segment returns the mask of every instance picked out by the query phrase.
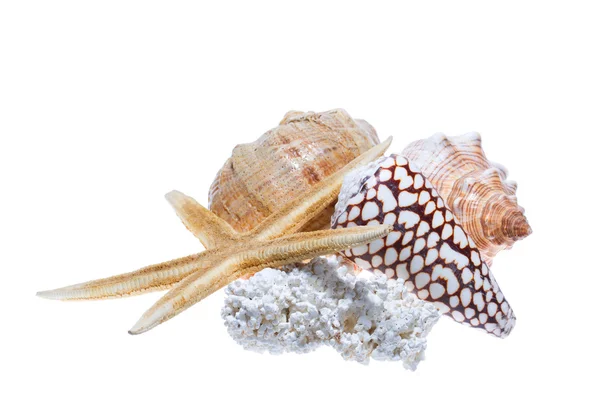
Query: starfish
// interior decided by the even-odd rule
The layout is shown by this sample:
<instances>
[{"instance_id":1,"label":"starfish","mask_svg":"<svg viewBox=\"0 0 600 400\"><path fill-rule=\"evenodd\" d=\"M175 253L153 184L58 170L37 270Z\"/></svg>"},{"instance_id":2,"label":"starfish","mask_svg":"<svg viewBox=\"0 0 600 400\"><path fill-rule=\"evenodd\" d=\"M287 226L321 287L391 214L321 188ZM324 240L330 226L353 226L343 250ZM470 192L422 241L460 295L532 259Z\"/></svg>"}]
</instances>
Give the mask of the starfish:
<instances>
[{"instance_id":1,"label":"starfish","mask_svg":"<svg viewBox=\"0 0 600 400\"><path fill-rule=\"evenodd\" d=\"M153 265L129 273L36 293L41 297L60 300L81 300L114 298L140 294L151 291L171 289L146 312L129 331L130 335L143 333L170 319L236 279L249 276L265 268L278 267L365 244L387 235L392 230L390 225L369 226L296 233L337 199L344 176L354 168L372 161L382 155L391 143L391 138L373 147L330 176L315 185L311 191L304 196L293 200L271 215L251 231L243 233L236 232L231 226L190 197L174 190L165 196L186 227L200 240L206 250L196 254Z\"/></svg>"}]
</instances>

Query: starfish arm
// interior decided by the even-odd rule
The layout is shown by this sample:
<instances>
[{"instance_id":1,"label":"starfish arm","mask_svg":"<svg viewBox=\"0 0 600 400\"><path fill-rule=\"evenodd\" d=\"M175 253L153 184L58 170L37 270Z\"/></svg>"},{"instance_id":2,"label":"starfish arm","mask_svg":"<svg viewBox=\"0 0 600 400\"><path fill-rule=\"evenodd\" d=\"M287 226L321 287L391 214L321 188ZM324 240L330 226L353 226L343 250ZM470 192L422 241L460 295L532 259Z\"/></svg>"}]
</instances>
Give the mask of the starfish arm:
<instances>
[{"instance_id":1,"label":"starfish arm","mask_svg":"<svg viewBox=\"0 0 600 400\"><path fill-rule=\"evenodd\" d=\"M282 266L318 256L335 253L344 249L368 243L386 235L391 231L391 227L387 225L358 227L337 230L330 230L300 233L264 242L249 249L243 250L229 256L209 269L202 269L191 274L174 287L143 315L129 332L131 334L141 334L170 319L221 288L241 277L255 273L265 268Z\"/></svg>"},{"instance_id":2,"label":"starfish arm","mask_svg":"<svg viewBox=\"0 0 600 400\"><path fill-rule=\"evenodd\" d=\"M52 290L38 292L37 296L49 299L62 300L83 300L104 299L137 295L146 292L168 289L196 270L213 263L216 257L221 258L216 251L206 251L200 253L149 266L132 272L118 275L111 277L68 286Z\"/></svg>"},{"instance_id":3,"label":"starfish arm","mask_svg":"<svg viewBox=\"0 0 600 400\"><path fill-rule=\"evenodd\" d=\"M189 231L200 240L206 249L210 249L225 244L235 241L238 234L231 226L204 207L191 197L184 194L178 191L171 191L165 195L165 197Z\"/></svg>"},{"instance_id":4,"label":"starfish arm","mask_svg":"<svg viewBox=\"0 0 600 400\"><path fill-rule=\"evenodd\" d=\"M258 239L267 240L282 236L285 232L296 232L319 214L336 200L342 185L343 179L346 174L357 167L368 163L382 156L391 144L392 136L360 155L335 173L320 182L305 196L301 196L287 204L279 210L269 216L248 234Z\"/></svg>"}]
</instances>

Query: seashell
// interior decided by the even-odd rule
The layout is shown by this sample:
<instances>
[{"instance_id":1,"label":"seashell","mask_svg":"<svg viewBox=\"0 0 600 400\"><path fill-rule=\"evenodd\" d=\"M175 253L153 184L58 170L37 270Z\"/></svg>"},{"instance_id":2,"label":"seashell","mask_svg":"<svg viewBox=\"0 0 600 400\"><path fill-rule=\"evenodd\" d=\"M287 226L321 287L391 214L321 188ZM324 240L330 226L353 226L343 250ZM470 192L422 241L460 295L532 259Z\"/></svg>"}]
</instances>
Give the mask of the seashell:
<instances>
[{"instance_id":1,"label":"seashell","mask_svg":"<svg viewBox=\"0 0 600 400\"><path fill-rule=\"evenodd\" d=\"M352 119L348 113L340 108L320 113L292 111L288 112L277 127L268 131L254 142L239 145L234 148L231 156L218 173L209 191L209 209L230 224L236 231L243 232L250 230L272 213L293 199L306 194L313 185L337 171L353 159L380 141L373 127L365 121ZM302 230L309 230L328 228L334 205L332 205Z\"/></svg>"},{"instance_id":2,"label":"seashell","mask_svg":"<svg viewBox=\"0 0 600 400\"><path fill-rule=\"evenodd\" d=\"M516 241L524 238L532 232L524 213L524 209L518 205L515 194L517 186L514 181L506 181L507 169L501 165L488 161L481 146L481 136L477 133L468 133L460 136L450 137L443 134L436 134L426 139L413 142L407 146L401 154L419 168L437 190L475 243L485 261L490 265L494 256L502 249L510 249Z\"/></svg>"},{"instance_id":3,"label":"seashell","mask_svg":"<svg viewBox=\"0 0 600 400\"><path fill-rule=\"evenodd\" d=\"M514 326L515 318L511 309L486 263L481 260L480 253L474 242L461 226L438 192L413 163L400 155L392 155L360 168L346 175L332 218L332 228L387 224L393 226L393 230L384 238L347 250L343 254L360 267L391 278L399 278L405 280L407 288L416 293L420 299L432 302L443 312L457 321L470 326L483 329L490 333L500 337L508 335Z\"/></svg>"}]
</instances>

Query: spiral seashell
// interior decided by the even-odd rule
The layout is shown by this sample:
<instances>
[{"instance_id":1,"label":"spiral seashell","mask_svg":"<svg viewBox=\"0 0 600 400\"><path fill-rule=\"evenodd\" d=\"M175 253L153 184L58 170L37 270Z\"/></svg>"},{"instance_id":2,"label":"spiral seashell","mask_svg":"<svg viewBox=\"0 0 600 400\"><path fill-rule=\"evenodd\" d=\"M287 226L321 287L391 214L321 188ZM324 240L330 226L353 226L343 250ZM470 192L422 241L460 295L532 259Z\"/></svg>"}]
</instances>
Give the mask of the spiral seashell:
<instances>
[{"instance_id":1,"label":"spiral seashell","mask_svg":"<svg viewBox=\"0 0 600 400\"><path fill-rule=\"evenodd\" d=\"M446 205L443 199L433 186L410 161L400 155L392 155L355 170L345 176L331 224L333 229L360 226L374 226L384 224L392 226L392 231L385 237L360 246L345 250L343 254L360 267L391 278L405 280L407 289L415 292L420 299L432 302L443 312L458 322L472 327L479 328L499 337L505 337L510 333L515 323L515 316L487 265L483 261L475 244Z\"/></svg>"},{"instance_id":2,"label":"spiral seashell","mask_svg":"<svg viewBox=\"0 0 600 400\"><path fill-rule=\"evenodd\" d=\"M365 121L352 119L348 113L340 108L320 113L292 111L288 112L277 127L268 131L252 143L238 145L234 148L231 156L218 173L209 191L209 209L241 233L250 230L272 213L290 201L307 193L312 186L340 169L356 157L380 141L373 127ZM334 204L302 230L311 230L328 228Z\"/></svg>"},{"instance_id":3,"label":"spiral seashell","mask_svg":"<svg viewBox=\"0 0 600 400\"><path fill-rule=\"evenodd\" d=\"M532 232L524 213L524 209L517 204L516 193L517 184L513 181L506 181L507 171L502 165L491 162L487 159L481 145L481 136L477 133L468 133L460 136L450 137L438 133L426 139L413 142L406 147L401 154L419 168L437 190L476 245L486 262L491 265L494 256L502 249L510 249L516 241L524 238Z\"/></svg>"}]
</instances>

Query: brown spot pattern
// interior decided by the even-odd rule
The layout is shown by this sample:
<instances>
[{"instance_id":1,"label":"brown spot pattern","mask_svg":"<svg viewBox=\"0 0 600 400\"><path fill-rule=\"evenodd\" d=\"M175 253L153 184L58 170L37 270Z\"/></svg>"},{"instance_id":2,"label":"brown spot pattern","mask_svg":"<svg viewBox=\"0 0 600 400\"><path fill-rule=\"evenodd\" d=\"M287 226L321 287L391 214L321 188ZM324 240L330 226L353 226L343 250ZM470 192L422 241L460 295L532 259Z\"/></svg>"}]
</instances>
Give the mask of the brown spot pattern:
<instances>
[{"instance_id":1,"label":"brown spot pattern","mask_svg":"<svg viewBox=\"0 0 600 400\"><path fill-rule=\"evenodd\" d=\"M365 177L360 189L348 202L347 206L332 223L333 228L385 224L393 225L394 229L388 236L365 245L346 250L344 254L360 266L391 277L405 279L407 288L416 293L419 298L433 302L445 313L460 323L482 329L501 338L509 334L515 323L515 317L488 267L481 259L480 253L431 184L405 157L393 155L383 159L373 176Z\"/></svg>"}]
</instances>

